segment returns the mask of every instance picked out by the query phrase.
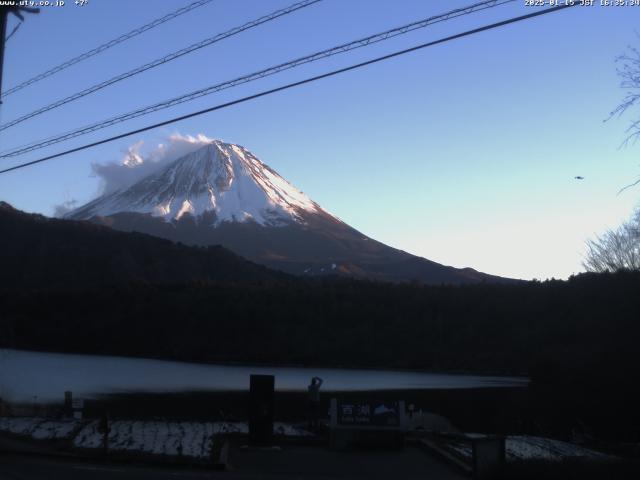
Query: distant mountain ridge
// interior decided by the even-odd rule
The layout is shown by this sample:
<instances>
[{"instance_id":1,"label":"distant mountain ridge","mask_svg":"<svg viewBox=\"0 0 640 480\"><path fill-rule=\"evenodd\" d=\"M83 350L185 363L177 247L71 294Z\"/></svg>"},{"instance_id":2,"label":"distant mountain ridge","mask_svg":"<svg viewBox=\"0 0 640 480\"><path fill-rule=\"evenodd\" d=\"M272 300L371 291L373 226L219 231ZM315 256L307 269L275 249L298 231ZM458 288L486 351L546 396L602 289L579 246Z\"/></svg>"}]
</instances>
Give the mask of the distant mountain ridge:
<instances>
[{"instance_id":1,"label":"distant mountain ridge","mask_svg":"<svg viewBox=\"0 0 640 480\"><path fill-rule=\"evenodd\" d=\"M470 268L461 269L443 265L382 244L357 231L327 211L243 147L214 140L204 144L128 187L106 194L67 214L66 218L88 220L120 230L142 232L190 245L221 245L254 262L297 275L313 275L334 274L392 282L413 281L428 284L462 284L486 281L499 282L512 280L482 273Z\"/></svg>"}]
</instances>

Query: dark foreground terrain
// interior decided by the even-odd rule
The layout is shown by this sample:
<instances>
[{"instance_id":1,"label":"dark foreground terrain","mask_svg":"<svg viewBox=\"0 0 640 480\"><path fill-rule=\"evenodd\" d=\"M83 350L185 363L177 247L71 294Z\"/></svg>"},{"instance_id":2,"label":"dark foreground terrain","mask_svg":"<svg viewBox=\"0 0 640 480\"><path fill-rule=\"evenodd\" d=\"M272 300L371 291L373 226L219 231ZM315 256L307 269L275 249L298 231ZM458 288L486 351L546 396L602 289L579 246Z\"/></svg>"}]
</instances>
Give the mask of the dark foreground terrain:
<instances>
[{"instance_id":1,"label":"dark foreground terrain","mask_svg":"<svg viewBox=\"0 0 640 480\"><path fill-rule=\"evenodd\" d=\"M226 471L213 470L204 466L164 465L145 464L135 460L113 460L94 458L65 457L36 454L19 454L0 451L0 480L39 480L45 478L77 480L89 478L97 480L105 479L140 480L223 478L232 480L281 479L303 478L308 479L415 479L452 480L470 478L466 474L433 453L412 442L402 450L360 450L341 452L330 451L324 446L283 445L278 450L242 449L238 444L230 451L229 462ZM618 480L636 480L640 474L640 462L632 460L576 460L559 462L539 461L525 461L507 463L501 478L505 480L532 480L537 479L587 480L608 478ZM0 437L0 447L5 445Z\"/></svg>"},{"instance_id":2,"label":"dark foreground terrain","mask_svg":"<svg viewBox=\"0 0 640 480\"><path fill-rule=\"evenodd\" d=\"M344 452L331 452L324 448L296 447L286 447L279 451L238 451L234 457L234 463L231 470L218 472L205 469L195 469L147 466L138 464L122 463L93 462L14 455L0 455L0 480L38 480L45 478L77 480L92 479L152 480L218 478L233 480L286 479L304 478L313 480L328 479L415 479L454 480L468 478L418 448L409 448L402 451Z\"/></svg>"},{"instance_id":3,"label":"dark foreground terrain","mask_svg":"<svg viewBox=\"0 0 640 480\"><path fill-rule=\"evenodd\" d=\"M481 283L461 286L428 286L417 283L385 283L333 277L293 277L257 266L219 247L192 248L143 235L119 232L80 222L53 222L42 217L17 213L1 203L0 216L11 218L15 228L5 229L0 241L0 347L35 350L133 356L203 362L351 367L405 368L447 372L499 373L525 375L532 379L529 401L522 416L537 432L566 438L575 434L615 442L640 442L640 364L638 353L640 338L640 272L577 275L567 281L523 282L504 284Z\"/></svg>"}]
</instances>

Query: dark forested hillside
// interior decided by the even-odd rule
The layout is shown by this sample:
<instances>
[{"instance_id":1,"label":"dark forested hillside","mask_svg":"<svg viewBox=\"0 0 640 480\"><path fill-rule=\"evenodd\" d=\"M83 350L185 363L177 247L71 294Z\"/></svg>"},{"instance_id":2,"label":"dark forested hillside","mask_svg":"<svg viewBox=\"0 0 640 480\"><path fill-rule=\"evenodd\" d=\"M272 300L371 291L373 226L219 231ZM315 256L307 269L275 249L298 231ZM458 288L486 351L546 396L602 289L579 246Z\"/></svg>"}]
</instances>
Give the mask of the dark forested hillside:
<instances>
[{"instance_id":1,"label":"dark forested hillside","mask_svg":"<svg viewBox=\"0 0 640 480\"><path fill-rule=\"evenodd\" d=\"M377 283L340 279L311 279L260 285L233 285L198 283L167 285L142 284L78 291L44 289L0 293L5 327L10 325L13 347L177 358L187 360L352 365L516 372L530 372L551 362L567 368L579 364L595 368L601 363L621 367L636 362L637 341L640 337L640 273L586 274L564 281L535 282L519 285L482 285L459 287L433 287Z\"/></svg>"},{"instance_id":2,"label":"dark forested hillside","mask_svg":"<svg viewBox=\"0 0 640 480\"><path fill-rule=\"evenodd\" d=\"M223 282L272 281L285 276L252 263L221 247L198 248L185 246L139 233L122 233L86 222L53 219L38 215L27 214L14 209L4 202L0 202L0 288L14 289L31 288L82 288L142 282L160 283L188 281L218 281Z\"/></svg>"}]
</instances>

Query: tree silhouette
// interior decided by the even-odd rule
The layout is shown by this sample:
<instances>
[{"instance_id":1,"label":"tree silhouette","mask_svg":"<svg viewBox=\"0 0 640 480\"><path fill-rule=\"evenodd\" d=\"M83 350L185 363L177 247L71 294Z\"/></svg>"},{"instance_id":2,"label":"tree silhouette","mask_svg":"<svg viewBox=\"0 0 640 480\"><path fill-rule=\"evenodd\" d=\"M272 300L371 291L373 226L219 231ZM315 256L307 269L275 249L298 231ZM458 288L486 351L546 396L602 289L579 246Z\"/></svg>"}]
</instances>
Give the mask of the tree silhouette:
<instances>
[{"instance_id":1,"label":"tree silhouette","mask_svg":"<svg viewBox=\"0 0 640 480\"><path fill-rule=\"evenodd\" d=\"M626 52L616 58L617 68L617 73L620 79L620 87L627 92L622 101L609 115L608 120L614 117L619 117L628 111L640 104L640 50L632 46L628 46ZM623 146L636 143L640 137L640 117L632 120L626 131L626 137L623 142ZM620 192L626 189L640 184L640 178L634 182L622 188Z\"/></svg>"},{"instance_id":2,"label":"tree silhouette","mask_svg":"<svg viewBox=\"0 0 640 480\"><path fill-rule=\"evenodd\" d=\"M583 265L587 271L596 272L600 272L624 270L640 270L640 208L633 215L631 219L623 224L618 228L614 230L609 230L594 240L587 240L587 246L588 251Z\"/></svg>"}]
</instances>

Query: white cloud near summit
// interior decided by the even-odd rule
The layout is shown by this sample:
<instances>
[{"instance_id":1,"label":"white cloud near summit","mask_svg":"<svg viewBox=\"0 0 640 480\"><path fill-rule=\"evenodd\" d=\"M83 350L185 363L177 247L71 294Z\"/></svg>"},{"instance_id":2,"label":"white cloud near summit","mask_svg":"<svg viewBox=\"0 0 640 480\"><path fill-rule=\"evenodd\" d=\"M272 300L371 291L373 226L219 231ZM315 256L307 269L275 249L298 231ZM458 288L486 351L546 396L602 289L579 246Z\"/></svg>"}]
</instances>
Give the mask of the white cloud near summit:
<instances>
[{"instance_id":1,"label":"white cloud near summit","mask_svg":"<svg viewBox=\"0 0 640 480\"><path fill-rule=\"evenodd\" d=\"M106 163L92 163L92 175L100 179L99 195L108 193L131 186L139 180L158 171L164 166L184 156L213 141L214 140L202 134L196 136L173 134L163 142L145 151L143 141L139 141L128 147L119 160Z\"/></svg>"}]
</instances>

